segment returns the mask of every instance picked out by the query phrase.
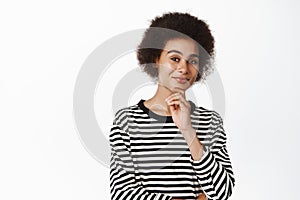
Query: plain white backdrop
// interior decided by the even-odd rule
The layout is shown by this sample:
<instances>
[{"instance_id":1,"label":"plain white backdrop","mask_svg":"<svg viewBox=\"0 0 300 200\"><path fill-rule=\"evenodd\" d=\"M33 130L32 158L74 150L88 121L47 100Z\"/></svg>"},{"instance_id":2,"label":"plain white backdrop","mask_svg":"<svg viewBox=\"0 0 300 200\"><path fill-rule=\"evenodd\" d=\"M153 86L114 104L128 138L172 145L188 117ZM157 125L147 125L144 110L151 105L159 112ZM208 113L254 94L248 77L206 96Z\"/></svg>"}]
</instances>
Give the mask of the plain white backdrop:
<instances>
[{"instance_id":1,"label":"plain white backdrop","mask_svg":"<svg viewBox=\"0 0 300 200\"><path fill-rule=\"evenodd\" d=\"M0 19L1 23L0 40L0 118L1 122L0 129L1 136L0 147L1 162L0 167L0 199L10 200L25 199L38 200L69 199L76 200L87 199L92 200L109 199L109 170L94 159L82 145L74 124L72 106L74 85L78 73L84 61L93 50L103 42L118 34L138 28L146 28L153 17L169 11L189 12L206 21L210 26L216 41L216 65L222 79L226 97L226 112L224 124L228 139L228 148L236 180L236 185L231 200L300 199L298 187L300 182L298 146L300 139L299 132L300 106L299 83L300 65L299 56L300 14L299 16L300 2L295 0L211 1L176 1L166 0L159 1L8 1L0 3ZM103 130L107 130L112 114L107 105L102 104L111 97L103 95L100 85L96 95L95 112ZM199 101L203 106L212 107L207 90L202 87L202 97ZM129 100L129 104L136 102L140 95L151 95L151 88L145 93L138 92ZM113 85L117 82L119 77L112 72L107 80ZM136 61L132 61L122 69L124 74L134 66ZM133 60L135 55L128 55L115 63L124 63L124 59Z\"/></svg>"}]
</instances>

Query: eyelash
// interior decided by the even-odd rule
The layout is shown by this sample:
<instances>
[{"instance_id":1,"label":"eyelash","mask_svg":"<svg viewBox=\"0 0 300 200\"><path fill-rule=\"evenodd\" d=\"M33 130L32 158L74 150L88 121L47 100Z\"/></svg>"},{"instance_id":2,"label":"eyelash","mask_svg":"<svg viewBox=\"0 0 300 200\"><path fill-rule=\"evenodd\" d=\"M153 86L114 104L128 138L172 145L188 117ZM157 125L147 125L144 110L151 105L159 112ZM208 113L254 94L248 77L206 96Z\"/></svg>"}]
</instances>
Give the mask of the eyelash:
<instances>
[{"instance_id":1,"label":"eyelash","mask_svg":"<svg viewBox=\"0 0 300 200\"><path fill-rule=\"evenodd\" d=\"M180 61L180 58L177 57L171 57L171 60L175 62L179 62ZM197 60L189 60L189 62L190 64L194 64L195 65L195 64L198 64L198 61ZM192 62L195 62L195 63L192 63ZM177 60L178 59L178 60ZM177 61L176 60L177 60Z\"/></svg>"},{"instance_id":2,"label":"eyelash","mask_svg":"<svg viewBox=\"0 0 300 200\"><path fill-rule=\"evenodd\" d=\"M180 58L176 57L171 57L171 60L175 62L179 62L180 60ZM178 61L175 60L178 59Z\"/></svg>"}]
</instances>

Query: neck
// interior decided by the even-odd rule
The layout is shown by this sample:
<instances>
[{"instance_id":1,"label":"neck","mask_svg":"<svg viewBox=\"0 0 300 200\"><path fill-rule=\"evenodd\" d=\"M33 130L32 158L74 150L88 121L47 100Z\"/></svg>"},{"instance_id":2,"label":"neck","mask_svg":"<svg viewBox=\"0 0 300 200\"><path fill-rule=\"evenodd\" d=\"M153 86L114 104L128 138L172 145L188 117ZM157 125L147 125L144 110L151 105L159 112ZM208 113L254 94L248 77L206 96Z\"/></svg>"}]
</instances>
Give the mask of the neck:
<instances>
[{"instance_id":1,"label":"neck","mask_svg":"<svg viewBox=\"0 0 300 200\"><path fill-rule=\"evenodd\" d=\"M156 92L153 97L148 100L147 101L147 106L150 110L158 112L163 115L171 115L171 112L169 107L165 101L166 98L172 94L173 94L172 90L160 84L159 83Z\"/></svg>"},{"instance_id":2,"label":"neck","mask_svg":"<svg viewBox=\"0 0 300 200\"><path fill-rule=\"evenodd\" d=\"M171 89L161 84L158 84L158 86L155 94L152 98L161 102L165 102L165 99L170 96L170 95L174 93Z\"/></svg>"}]
</instances>

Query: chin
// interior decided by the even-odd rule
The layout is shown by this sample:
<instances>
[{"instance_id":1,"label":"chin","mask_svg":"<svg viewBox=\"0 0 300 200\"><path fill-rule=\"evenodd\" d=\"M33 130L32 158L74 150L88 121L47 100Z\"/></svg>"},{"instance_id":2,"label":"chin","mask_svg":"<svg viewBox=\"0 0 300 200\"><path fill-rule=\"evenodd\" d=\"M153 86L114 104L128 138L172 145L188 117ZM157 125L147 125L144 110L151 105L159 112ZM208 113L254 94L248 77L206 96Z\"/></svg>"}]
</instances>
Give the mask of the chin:
<instances>
[{"instance_id":1,"label":"chin","mask_svg":"<svg viewBox=\"0 0 300 200\"><path fill-rule=\"evenodd\" d=\"M173 91L174 88L179 88L185 91L189 88L191 88L189 86L185 85L179 85L175 84L177 85L173 85L169 88Z\"/></svg>"}]
</instances>

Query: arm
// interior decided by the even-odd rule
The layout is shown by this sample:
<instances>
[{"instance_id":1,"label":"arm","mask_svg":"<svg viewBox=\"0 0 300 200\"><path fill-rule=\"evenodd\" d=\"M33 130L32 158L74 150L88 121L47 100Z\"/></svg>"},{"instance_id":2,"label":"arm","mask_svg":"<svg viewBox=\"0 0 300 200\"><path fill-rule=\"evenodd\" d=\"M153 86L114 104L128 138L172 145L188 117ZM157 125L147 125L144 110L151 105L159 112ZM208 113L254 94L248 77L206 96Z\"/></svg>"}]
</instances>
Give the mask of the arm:
<instances>
[{"instance_id":1,"label":"arm","mask_svg":"<svg viewBox=\"0 0 300 200\"><path fill-rule=\"evenodd\" d=\"M151 193L145 190L140 182L137 181L135 174L134 167L130 151L130 142L128 133L124 131L122 126L120 122L115 119L109 136L110 142L111 152L110 175L110 180L111 200L141 200L139 199L147 200L170 200L171 197L163 194L157 193Z\"/></svg>"},{"instance_id":2,"label":"arm","mask_svg":"<svg viewBox=\"0 0 300 200\"><path fill-rule=\"evenodd\" d=\"M213 129L209 144L210 144L209 148L202 145L197 136L196 132L191 123L190 112L191 106L186 100L184 91L175 89L178 91L165 99L170 108L172 116L174 122L181 132L187 143L191 152L190 161L203 191L208 199L219 200L227 200L232 193L232 190L235 184L235 181L228 153L226 147L226 135L223 128L223 122L220 116L217 112L213 111L212 112L211 124Z\"/></svg>"},{"instance_id":3,"label":"arm","mask_svg":"<svg viewBox=\"0 0 300 200\"><path fill-rule=\"evenodd\" d=\"M226 135L223 128L223 123L222 119L218 113L214 112L212 114L212 125L216 125L213 128L213 135L211 136L210 147L204 147L201 143L198 147L198 153L200 149L200 154L191 153L192 155L190 158L193 167L199 182L204 192L209 199L220 200L225 200L229 198L232 194L232 190L235 184L235 180L229 156L227 151L226 144ZM197 146L198 137L196 141L191 147L191 150ZM202 149L204 150L202 153Z\"/></svg>"}]
</instances>

